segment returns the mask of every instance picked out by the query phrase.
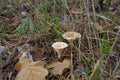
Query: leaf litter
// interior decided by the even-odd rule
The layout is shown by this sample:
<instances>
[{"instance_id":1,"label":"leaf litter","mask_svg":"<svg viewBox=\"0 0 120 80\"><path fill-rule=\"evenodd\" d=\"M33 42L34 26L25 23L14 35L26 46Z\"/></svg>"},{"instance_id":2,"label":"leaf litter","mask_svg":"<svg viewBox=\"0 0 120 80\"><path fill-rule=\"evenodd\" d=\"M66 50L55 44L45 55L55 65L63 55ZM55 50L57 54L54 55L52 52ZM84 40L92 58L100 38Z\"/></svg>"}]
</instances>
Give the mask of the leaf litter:
<instances>
[{"instance_id":1,"label":"leaf litter","mask_svg":"<svg viewBox=\"0 0 120 80\"><path fill-rule=\"evenodd\" d=\"M52 43L58 40L64 41L68 43L68 42L62 39L58 39L54 36L52 32L52 28L50 28L50 31L38 35L34 34L26 34L18 36L13 34L12 31L16 29L19 25L21 21L19 21L23 18L20 16L19 11L21 11L21 7L14 5L15 8L18 9L18 13L14 11L16 15L12 14L9 10L5 9L0 11L0 47L1 45L7 48L6 49L5 51L0 52L0 57L2 57L2 61L0 58L0 66L2 69L2 76L0 73L0 78L1 76L3 80L8 80L6 79L13 80L38 80L43 80L47 77L47 80L57 80L61 78L61 76L63 80L71 80L71 75L70 71L71 65L70 56L70 52L69 48L65 53L64 56L60 59L59 59L55 56L53 51L51 48ZM59 6L61 6L63 10L60 11L60 19L62 24L65 31L72 31L74 26L74 30L79 32L83 36L81 39L82 45L81 43L80 49L83 51L84 55L90 60L84 62L84 56L83 58L82 56L83 60L77 61L76 53L78 53L77 50L73 50L73 62L77 64L73 64L74 70L77 75L77 80L83 80L80 73L85 74L84 76L86 79L86 75L90 76L93 78L94 75L91 73L97 72L97 68L102 67L100 66L104 67L99 71L101 72L99 76L106 80L107 78L111 79L111 77L116 79L120 79L120 73L119 75L120 69L119 70L120 52L120 47L119 45L120 41L118 33L115 30L114 34L118 36L118 40L116 42L114 46L114 51L109 54L110 55L105 55L104 59L103 64L106 63L106 65L101 65L98 67L97 61L99 56L97 53L99 53L99 49L100 48L92 43L98 44L97 43L93 41L97 41L97 38L96 40L90 39L89 40L85 37L87 36L89 37L88 33L93 35L92 33L89 33L89 29L87 24L88 22L87 12L83 10L81 10L79 3L81 4L81 2L72 0L64 3L68 10L70 9L70 16L69 14L64 7L59 4ZM120 32L119 28L115 28L117 26L116 22L119 23L119 19L118 16L119 10L114 10L116 11L105 12L104 11L102 15L96 14L96 16L99 21L95 23L93 23L93 25L97 31L101 34L101 39L103 39L105 34L106 27L104 26L107 26L108 30L112 32L114 28L117 29L118 32ZM25 57L21 56L23 52L25 52L29 53L32 57L32 60L29 56ZM117 38L112 34L114 33L107 33L107 37L112 38L110 37L111 35L113 39ZM95 52L95 54L92 54L89 52L89 48L92 48L97 47L98 49L93 49L93 53ZM7 33L7 34L2 32L2 36L1 33L1 27L6 29ZM92 19L91 11L90 13L90 18L92 22L94 22ZM94 66L92 62L94 56L95 61ZM22 2L26 2L29 0L19 0ZM49 12L50 14L51 8L49 6L48 14ZM71 17L76 20L74 21L71 20ZM57 4L61 2L56 0ZM31 14L31 10L27 12ZM33 22L37 23L37 19ZM108 58L106 62L106 60L107 56ZM74 43L78 43L80 42L76 42ZM33 16L33 12L32 15L30 16ZM67 30L70 29L72 30ZM93 45L92 47L90 46ZM85 64L87 63L88 65ZM92 71L93 68L93 72Z\"/></svg>"}]
</instances>

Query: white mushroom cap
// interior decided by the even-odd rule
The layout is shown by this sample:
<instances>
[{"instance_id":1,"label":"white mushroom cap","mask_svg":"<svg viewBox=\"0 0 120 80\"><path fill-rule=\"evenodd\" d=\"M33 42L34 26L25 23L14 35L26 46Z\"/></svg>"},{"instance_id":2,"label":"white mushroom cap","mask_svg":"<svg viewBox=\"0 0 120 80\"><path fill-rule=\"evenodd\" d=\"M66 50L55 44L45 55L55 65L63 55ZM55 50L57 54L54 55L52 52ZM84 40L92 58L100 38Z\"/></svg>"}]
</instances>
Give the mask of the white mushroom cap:
<instances>
[{"instance_id":1,"label":"white mushroom cap","mask_svg":"<svg viewBox=\"0 0 120 80\"><path fill-rule=\"evenodd\" d=\"M53 43L52 47L55 49L63 49L67 47L69 45L67 43L63 42L56 42L54 43Z\"/></svg>"},{"instance_id":2,"label":"white mushroom cap","mask_svg":"<svg viewBox=\"0 0 120 80\"><path fill-rule=\"evenodd\" d=\"M58 58L62 57L61 56L62 50L68 46L68 44L64 42L56 42L52 44L53 49L54 48L58 55Z\"/></svg>"},{"instance_id":3,"label":"white mushroom cap","mask_svg":"<svg viewBox=\"0 0 120 80\"><path fill-rule=\"evenodd\" d=\"M81 38L81 34L77 32L71 31L65 33L61 36L65 39L70 40L74 40L78 38Z\"/></svg>"}]
</instances>

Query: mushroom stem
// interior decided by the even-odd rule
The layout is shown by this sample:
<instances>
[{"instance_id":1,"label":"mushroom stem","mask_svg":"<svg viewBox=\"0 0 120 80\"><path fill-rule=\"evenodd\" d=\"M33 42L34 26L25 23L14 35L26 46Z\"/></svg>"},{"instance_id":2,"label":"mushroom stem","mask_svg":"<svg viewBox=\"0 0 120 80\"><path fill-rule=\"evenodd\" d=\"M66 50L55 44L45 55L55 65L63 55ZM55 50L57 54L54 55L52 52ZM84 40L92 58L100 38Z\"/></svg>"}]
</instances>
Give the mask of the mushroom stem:
<instances>
[{"instance_id":1,"label":"mushroom stem","mask_svg":"<svg viewBox=\"0 0 120 80\"><path fill-rule=\"evenodd\" d=\"M65 48L69 45L68 44L64 42L56 42L51 46L53 47L55 52L57 52L58 57L60 60L62 52L64 49Z\"/></svg>"},{"instance_id":2,"label":"mushroom stem","mask_svg":"<svg viewBox=\"0 0 120 80\"><path fill-rule=\"evenodd\" d=\"M54 50L58 53L57 54L59 60L61 58L61 54L63 50L64 49L58 49Z\"/></svg>"}]
</instances>

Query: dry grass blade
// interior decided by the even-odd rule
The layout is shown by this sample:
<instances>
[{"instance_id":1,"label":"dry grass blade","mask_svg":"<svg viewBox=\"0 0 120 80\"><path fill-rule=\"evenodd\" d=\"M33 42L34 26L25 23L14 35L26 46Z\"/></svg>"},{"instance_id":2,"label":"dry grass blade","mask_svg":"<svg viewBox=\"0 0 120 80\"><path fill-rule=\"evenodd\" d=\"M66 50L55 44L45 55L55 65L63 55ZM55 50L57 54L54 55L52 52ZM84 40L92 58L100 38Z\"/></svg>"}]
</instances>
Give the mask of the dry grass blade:
<instances>
[{"instance_id":1,"label":"dry grass blade","mask_svg":"<svg viewBox=\"0 0 120 80\"><path fill-rule=\"evenodd\" d=\"M100 60L98 60L96 64L95 63L94 68L89 78L89 80L92 80L92 78L94 74L97 70L99 66L100 62Z\"/></svg>"}]
</instances>

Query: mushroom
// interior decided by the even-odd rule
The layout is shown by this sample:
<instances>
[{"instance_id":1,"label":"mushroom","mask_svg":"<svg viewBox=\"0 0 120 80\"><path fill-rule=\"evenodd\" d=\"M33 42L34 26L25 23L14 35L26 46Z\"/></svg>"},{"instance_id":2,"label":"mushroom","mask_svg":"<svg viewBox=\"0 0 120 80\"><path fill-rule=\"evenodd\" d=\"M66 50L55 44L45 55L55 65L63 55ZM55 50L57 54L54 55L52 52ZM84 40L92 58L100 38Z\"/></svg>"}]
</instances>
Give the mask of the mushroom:
<instances>
[{"instance_id":1,"label":"mushroom","mask_svg":"<svg viewBox=\"0 0 120 80\"><path fill-rule=\"evenodd\" d=\"M73 59L72 61L73 57L72 51L73 45L73 41L79 38L81 38L81 34L77 32L71 31L69 31L65 33L62 35L63 38L69 41L70 41L71 49L71 72L73 69ZM73 77L73 79L74 79L74 78Z\"/></svg>"},{"instance_id":2,"label":"mushroom","mask_svg":"<svg viewBox=\"0 0 120 80\"><path fill-rule=\"evenodd\" d=\"M56 42L52 44L52 46L57 53L58 54L58 58L62 57L61 56L61 54L64 48L65 48L69 45L67 43L63 42Z\"/></svg>"},{"instance_id":3,"label":"mushroom","mask_svg":"<svg viewBox=\"0 0 120 80\"><path fill-rule=\"evenodd\" d=\"M76 40L77 38L81 38L81 34L73 31L70 31L65 33L61 36L65 39L68 40L72 41L70 40Z\"/></svg>"}]
</instances>

